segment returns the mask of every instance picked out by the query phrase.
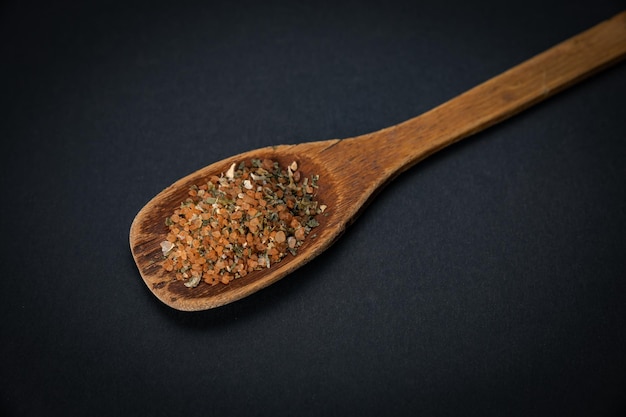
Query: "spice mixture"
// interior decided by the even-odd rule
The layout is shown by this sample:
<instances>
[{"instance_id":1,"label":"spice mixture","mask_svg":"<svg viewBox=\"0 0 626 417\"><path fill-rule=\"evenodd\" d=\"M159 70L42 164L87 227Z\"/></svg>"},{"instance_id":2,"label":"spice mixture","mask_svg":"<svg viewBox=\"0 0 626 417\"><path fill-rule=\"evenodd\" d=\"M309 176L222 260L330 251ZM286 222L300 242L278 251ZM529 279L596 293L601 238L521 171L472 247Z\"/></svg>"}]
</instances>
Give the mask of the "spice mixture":
<instances>
[{"instance_id":1,"label":"spice mixture","mask_svg":"<svg viewBox=\"0 0 626 417\"><path fill-rule=\"evenodd\" d=\"M316 198L318 176L305 177L301 174L295 161L283 170L277 162L267 159L253 159L250 161L232 165L228 171L220 176L213 176L204 184L190 187L188 198L165 221L169 229L168 237L161 244L164 257L163 268L172 273L188 287L195 287L202 281L212 285L220 283L226 284L253 271L268 268L274 263L279 262L289 253L295 255L309 232L319 224L314 217L326 209L326 205L318 205Z\"/></svg>"}]
</instances>

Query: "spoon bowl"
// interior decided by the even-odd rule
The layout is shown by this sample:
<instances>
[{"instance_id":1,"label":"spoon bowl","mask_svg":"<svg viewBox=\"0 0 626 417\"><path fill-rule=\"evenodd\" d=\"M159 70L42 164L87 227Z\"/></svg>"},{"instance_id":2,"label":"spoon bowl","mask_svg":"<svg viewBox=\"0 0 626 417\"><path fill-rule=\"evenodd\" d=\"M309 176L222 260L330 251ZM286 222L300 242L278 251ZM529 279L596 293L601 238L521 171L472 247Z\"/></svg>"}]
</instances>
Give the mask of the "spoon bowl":
<instances>
[{"instance_id":1,"label":"spoon bowl","mask_svg":"<svg viewBox=\"0 0 626 417\"><path fill-rule=\"evenodd\" d=\"M348 225L352 223L378 190L402 172L428 156L449 145L503 120L541 101L623 58L626 54L626 11L584 32L569 39L433 109L408 121L379 131L352 138L268 147L247 152L216 162L177 181L149 201L137 214L130 228L130 248L143 280L157 298L172 308L185 311L207 310L241 299L277 281L320 254L340 237ZM272 159L284 167L295 161L304 176L319 175L316 199L328 209L315 217L319 224L305 240L295 256L290 254L269 268L252 272L227 284L210 285L203 283L190 289L162 268L163 255L160 244L169 232L164 220L186 199L190 186L203 183L211 176L226 172L230 166L253 158Z\"/></svg>"},{"instance_id":2,"label":"spoon bowl","mask_svg":"<svg viewBox=\"0 0 626 417\"><path fill-rule=\"evenodd\" d=\"M177 309L187 311L202 310L219 306L246 296L282 278L320 253L337 239L343 229L336 227L344 221L336 208L341 207L341 193L338 189L337 181L333 181L333 172L309 154L315 149L331 146L337 142L332 140L291 146L284 145L259 149L234 156L205 167L177 181L149 201L136 217L131 227L131 246L133 255L144 280L153 293L163 302ZM302 175L307 176L316 174L325 179L316 192L318 201L328 205L329 209L316 217L319 224L298 250L297 257L289 254L278 263L274 263L269 269L251 271L243 278L237 279L226 285L220 284L212 286L202 283L197 288L187 288L182 281L172 280L171 274L162 268L163 254L160 244L168 233L168 228L164 221L187 197L188 190L192 185L201 183L213 175L219 175L227 171L231 164L249 160L253 158L271 159L285 167L295 160L298 164Z\"/></svg>"}]
</instances>

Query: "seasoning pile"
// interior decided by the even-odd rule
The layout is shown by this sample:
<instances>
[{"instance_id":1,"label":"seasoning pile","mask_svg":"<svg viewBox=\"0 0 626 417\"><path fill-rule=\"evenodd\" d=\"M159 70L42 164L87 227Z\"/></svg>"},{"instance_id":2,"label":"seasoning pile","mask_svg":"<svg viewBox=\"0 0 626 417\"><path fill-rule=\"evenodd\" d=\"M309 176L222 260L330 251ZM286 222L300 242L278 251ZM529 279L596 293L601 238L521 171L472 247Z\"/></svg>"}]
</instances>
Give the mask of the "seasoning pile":
<instances>
[{"instance_id":1,"label":"seasoning pile","mask_svg":"<svg viewBox=\"0 0 626 417\"><path fill-rule=\"evenodd\" d=\"M165 221L169 229L168 237L161 244L164 257L163 268L172 273L188 287L196 287L202 281L214 286L219 283L226 284L253 271L268 268L273 264L280 261L289 253L295 256L307 235L319 224L315 217L326 209L326 205L319 205L316 199L318 175L306 177L301 174L295 161L284 169L276 162L269 159L247 161L232 165L228 171L220 176L213 176L204 184L190 187L188 198Z\"/></svg>"}]
</instances>

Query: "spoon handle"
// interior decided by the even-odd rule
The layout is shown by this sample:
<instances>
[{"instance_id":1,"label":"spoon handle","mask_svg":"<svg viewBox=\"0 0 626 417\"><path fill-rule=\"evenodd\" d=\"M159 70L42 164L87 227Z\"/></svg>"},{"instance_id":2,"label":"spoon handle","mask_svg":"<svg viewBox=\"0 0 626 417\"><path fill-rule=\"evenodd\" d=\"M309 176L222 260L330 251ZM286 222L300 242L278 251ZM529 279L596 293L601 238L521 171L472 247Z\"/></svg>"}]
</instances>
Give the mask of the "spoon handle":
<instances>
[{"instance_id":1,"label":"spoon handle","mask_svg":"<svg viewBox=\"0 0 626 417\"><path fill-rule=\"evenodd\" d=\"M378 171L381 178L388 179L407 169L431 154L453 143L493 125L553 95L592 74L615 63L626 56L626 10L605 21L565 41L423 114L400 124L372 133L339 142L331 149L343 158Z\"/></svg>"}]
</instances>

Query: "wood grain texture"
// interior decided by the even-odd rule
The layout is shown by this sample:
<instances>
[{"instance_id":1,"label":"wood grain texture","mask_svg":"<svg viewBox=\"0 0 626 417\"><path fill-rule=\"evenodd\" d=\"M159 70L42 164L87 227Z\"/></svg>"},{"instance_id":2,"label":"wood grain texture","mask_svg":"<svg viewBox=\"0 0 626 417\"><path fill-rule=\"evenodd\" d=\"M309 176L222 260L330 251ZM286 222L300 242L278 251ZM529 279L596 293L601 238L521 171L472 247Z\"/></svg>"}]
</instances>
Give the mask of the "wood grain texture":
<instances>
[{"instance_id":1,"label":"wood grain texture","mask_svg":"<svg viewBox=\"0 0 626 417\"><path fill-rule=\"evenodd\" d=\"M567 40L424 114L400 124L372 133L352 138L270 147L251 151L214 163L179 180L161 192L144 206L133 221L130 231L130 245L133 256L143 279L151 291L168 306L185 311L203 310L220 306L247 296L275 282L318 255L331 245L357 217L378 190L396 176L426 157L449 145L497 123L553 95L579 81L615 63L626 56L626 12L622 12L611 19ZM187 288L160 267L163 257L160 246L167 233L164 221L185 198L190 185L202 183L207 177L225 172L231 164L253 158L272 158L284 166L296 160L303 175L320 174L317 200L329 207L324 214L317 217L321 225L315 229L316 239L307 238L296 257L290 255L269 269L254 272L227 285L210 286L202 282L197 288Z\"/></svg>"}]
</instances>

